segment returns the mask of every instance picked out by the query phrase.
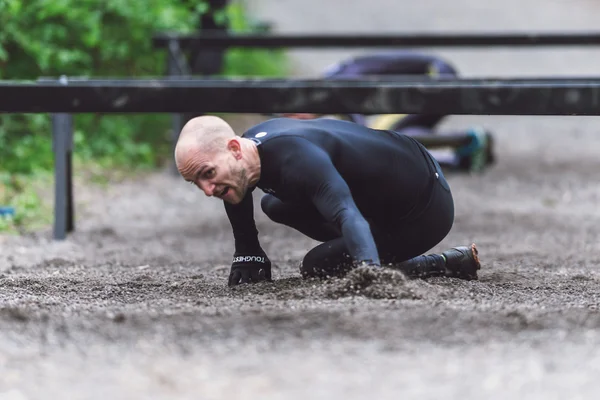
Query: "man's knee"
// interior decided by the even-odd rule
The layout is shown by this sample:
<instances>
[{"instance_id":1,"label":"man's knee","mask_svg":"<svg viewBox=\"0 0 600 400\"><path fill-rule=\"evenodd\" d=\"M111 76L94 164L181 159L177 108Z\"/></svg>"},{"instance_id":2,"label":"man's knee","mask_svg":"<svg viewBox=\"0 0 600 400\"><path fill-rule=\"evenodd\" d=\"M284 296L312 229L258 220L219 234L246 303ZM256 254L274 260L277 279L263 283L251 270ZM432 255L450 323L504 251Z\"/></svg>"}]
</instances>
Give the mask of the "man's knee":
<instances>
[{"instance_id":1,"label":"man's knee","mask_svg":"<svg viewBox=\"0 0 600 400\"><path fill-rule=\"evenodd\" d=\"M335 277L339 277L348 273L353 268L352 258L347 252L343 243L343 239L336 239L329 242L323 243L310 250L304 257L300 266L300 273L304 278L319 277L317 278Z\"/></svg>"}]
</instances>

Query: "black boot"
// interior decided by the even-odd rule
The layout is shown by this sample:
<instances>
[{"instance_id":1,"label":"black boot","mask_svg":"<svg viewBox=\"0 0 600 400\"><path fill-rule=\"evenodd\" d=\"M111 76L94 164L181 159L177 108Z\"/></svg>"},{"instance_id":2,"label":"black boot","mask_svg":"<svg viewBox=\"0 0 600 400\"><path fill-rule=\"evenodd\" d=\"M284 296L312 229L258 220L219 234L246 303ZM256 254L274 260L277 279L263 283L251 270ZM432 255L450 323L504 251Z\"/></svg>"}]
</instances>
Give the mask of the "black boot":
<instances>
[{"instance_id":1,"label":"black boot","mask_svg":"<svg viewBox=\"0 0 600 400\"><path fill-rule=\"evenodd\" d=\"M440 276L444 276L446 271L444 258L441 255L435 254L429 255L421 255L400 263L392 264L390 268L398 270L405 274L409 278L419 278L423 279Z\"/></svg>"},{"instance_id":2,"label":"black boot","mask_svg":"<svg viewBox=\"0 0 600 400\"><path fill-rule=\"evenodd\" d=\"M477 249L474 243L469 246L456 247L442 253L446 260L445 266L446 270L445 276L449 277L453 277L468 280L478 280L477 272L481 267Z\"/></svg>"}]
</instances>

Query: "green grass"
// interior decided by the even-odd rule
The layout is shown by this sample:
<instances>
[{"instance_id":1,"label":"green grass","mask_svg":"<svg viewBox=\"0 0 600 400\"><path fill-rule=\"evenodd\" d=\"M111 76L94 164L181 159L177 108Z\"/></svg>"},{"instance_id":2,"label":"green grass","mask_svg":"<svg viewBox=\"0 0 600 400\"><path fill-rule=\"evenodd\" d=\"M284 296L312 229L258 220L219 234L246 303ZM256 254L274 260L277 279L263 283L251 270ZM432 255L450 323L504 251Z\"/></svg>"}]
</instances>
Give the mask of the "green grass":
<instances>
[{"instance_id":1,"label":"green grass","mask_svg":"<svg viewBox=\"0 0 600 400\"><path fill-rule=\"evenodd\" d=\"M20 175L14 174L10 175L3 173L0 177L0 206L10 206L15 209L15 213L13 217L4 216L0 216L0 232L12 234L22 234L47 227L52 221L51 199L45 198L44 193L51 194L53 193L52 187L53 179L51 172L40 171L32 175Z\"/></svg>"}]
</instances>

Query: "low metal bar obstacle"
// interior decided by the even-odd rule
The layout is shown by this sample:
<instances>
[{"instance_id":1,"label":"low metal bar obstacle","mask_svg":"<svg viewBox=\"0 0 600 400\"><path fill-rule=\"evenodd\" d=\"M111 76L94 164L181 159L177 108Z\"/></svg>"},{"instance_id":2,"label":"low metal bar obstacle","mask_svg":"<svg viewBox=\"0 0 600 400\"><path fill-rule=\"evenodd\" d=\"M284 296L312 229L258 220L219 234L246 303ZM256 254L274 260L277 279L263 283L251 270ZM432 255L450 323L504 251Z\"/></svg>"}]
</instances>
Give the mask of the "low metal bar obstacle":
<instances>
[{"instance_id":1,"label":"low metal bar obstacle","mask_svg":"<svg viewBox=\"0 0 600 400\"><path fill-rule=\"evenodd\" d=\"M54 239L64 239L68 232L74 231L72 178L73 126L71 114L84 113L173 113L192 112L198 108L215 113L250 113L271 114L276 113L361 114L524 115L600 115L600 78L504 79L446 79L442 80L420 79L387 81L382 77L367 79L337 80L210 79L70 79L63 77L58 80L45 79L37 82L0 81L0 113L53 113L55 165L55 208Z\"/></svg>"},{"instance_id":2,"label":"low metal bar obstacle","mask_svg":"<svg viewBox=\"0 0 600 400\"><path fill-rule=\"evenodd\" d=\"M67 84L59 82L0 82L0 112L23 113L171 113L192 112L198 109L213 113L254 113L385 114L504 115L600 115L600 78L572 79L465 79L389 81L381 77L377 79L327 80L242 79L109 79L69 80Z\"/></svg>"},{"instance_id":3,"label":"low metal bar obstacle","mask_svg":"<svg viewBox=\"0 0 600 400\"><path fill-rule=\"evenodd\" d=\"M212 48L252 47L257 48L353 48L367 47L371 48L392 47L400 48L429 47L512 47L600 46L600 32L591 32L571 33L565 32L551 33L534 32L524 33L441 33L431 34L421 33L372 35L364 34L335 34L331 35L319 34L301 35L279 34L275 35L255 34L212 34L208 33L183 35L169 32L153 35L153 45L158 48L165 48L174 40L178 42L181 49L186 50L193 47Z\"/></svg>"}]
</instances>

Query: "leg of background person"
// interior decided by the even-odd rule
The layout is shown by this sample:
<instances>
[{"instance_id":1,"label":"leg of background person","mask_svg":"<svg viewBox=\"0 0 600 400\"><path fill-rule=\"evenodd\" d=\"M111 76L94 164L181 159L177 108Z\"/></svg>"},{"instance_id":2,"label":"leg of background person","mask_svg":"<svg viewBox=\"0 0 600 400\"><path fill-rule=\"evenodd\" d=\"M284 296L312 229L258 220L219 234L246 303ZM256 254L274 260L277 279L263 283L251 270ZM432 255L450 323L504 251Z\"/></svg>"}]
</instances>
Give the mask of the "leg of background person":
<instances>
[{"instance_id":1,"label":"leg of background person","mask_svg":"<svg viewBox=\"0 0 600 400\"><path fill-rule=\"evenodd\" d=\"M298 231L314 240L325 242L341 237L341 232L331 223L325 221L318 211L313 207L308 205L304 206L286 203L267 193L261 200L261 207L264 213L273 221L290 227Z\"/></svg>"},{"instance_id":2,"label":"leg of background person","mask_svg":"<svg viewBox=\"0 0 600 400\"><path fill-rule=\"evenodd\" d=\"M403 130L410 127L421 127L430 129L429 134L435 134L433 128L441 122L446 115L422 114L411 114L406 116L399 120L388 129L392 130L397 131Z\"/></svg>"},{"instance_id":3,"label":"leg of background person","mask_svg":"<svg viewBox=\"0 0 600 400\"><path fill-rule=\"evenodd\" d=\"M454 160L447 159L448 163L444 166L450 166L454 165L454 169L475 172L480 172L495 163L494 139L492 133L484 128L477 126L473 126L463 131L442 133L436 137L443 138L450 138L452 142L456 140L456 144L452 146Z\"/></svg>"},{"instance_id":4,"label":"leg of background person","mask_svg":"<svg viewBox=\"0 0 600 400\"><path fill-rule=\"evenodd\" d=\"M460 131L454 131L441 133L437 135L432 135L430 129L419 127L408 127L397 132L411 137L423 144L445 169L460 170L475 172L480 172L495 162L493 140L491 133L480 127L473 127Z\"/></svg>"},{"instance_id":5,"label":"leg of background person","mask_svg":"<svg viewBox=\"0 0 600 400\"><path fill-rule=\"evenodd\" d=\"M441 141L439 136L434 136L431 129L417 126L411 126L395 132L409 136L423 144L443 168L454 168L458 166L459 158L453 150L447 148L449 147L447 143ZM462 138L469 140L469 137L465 133L461 133L456 138L452 138L447 142L451 142L456 139L458 141ZM442 148L442 150L434 150L435 147ZM443 144L437 146L435 142L441 143Z\"/></svg>"},{"instance_id":6,"label":"leg of background person","mask_svg":"<svg viewBox=\"0 0 600 400\"><path fill-rule=\"evenodd\" d=\"M454 151L450 150L429 150L429 151L442 167L446 169L453 169L459 166L460 159L458 155Z\"/></svg>"},{"instance_id":7,"label":"leg of background person","mask_svg":"<svg viewBox=\"0 0 600 400\"><path fill-rule=\"evenodd\" d=\"M429 134L433 134L437 133L433 130L447 115L431 114L412 114L406 116L395 123L389 130L401 130L410 127L422 127L430 129ZM445 61L440 59L433 61L429 67L428 75L434 78L441 79L455 78L457 75L455 68Z\"/></svg>"}]
</instances>

